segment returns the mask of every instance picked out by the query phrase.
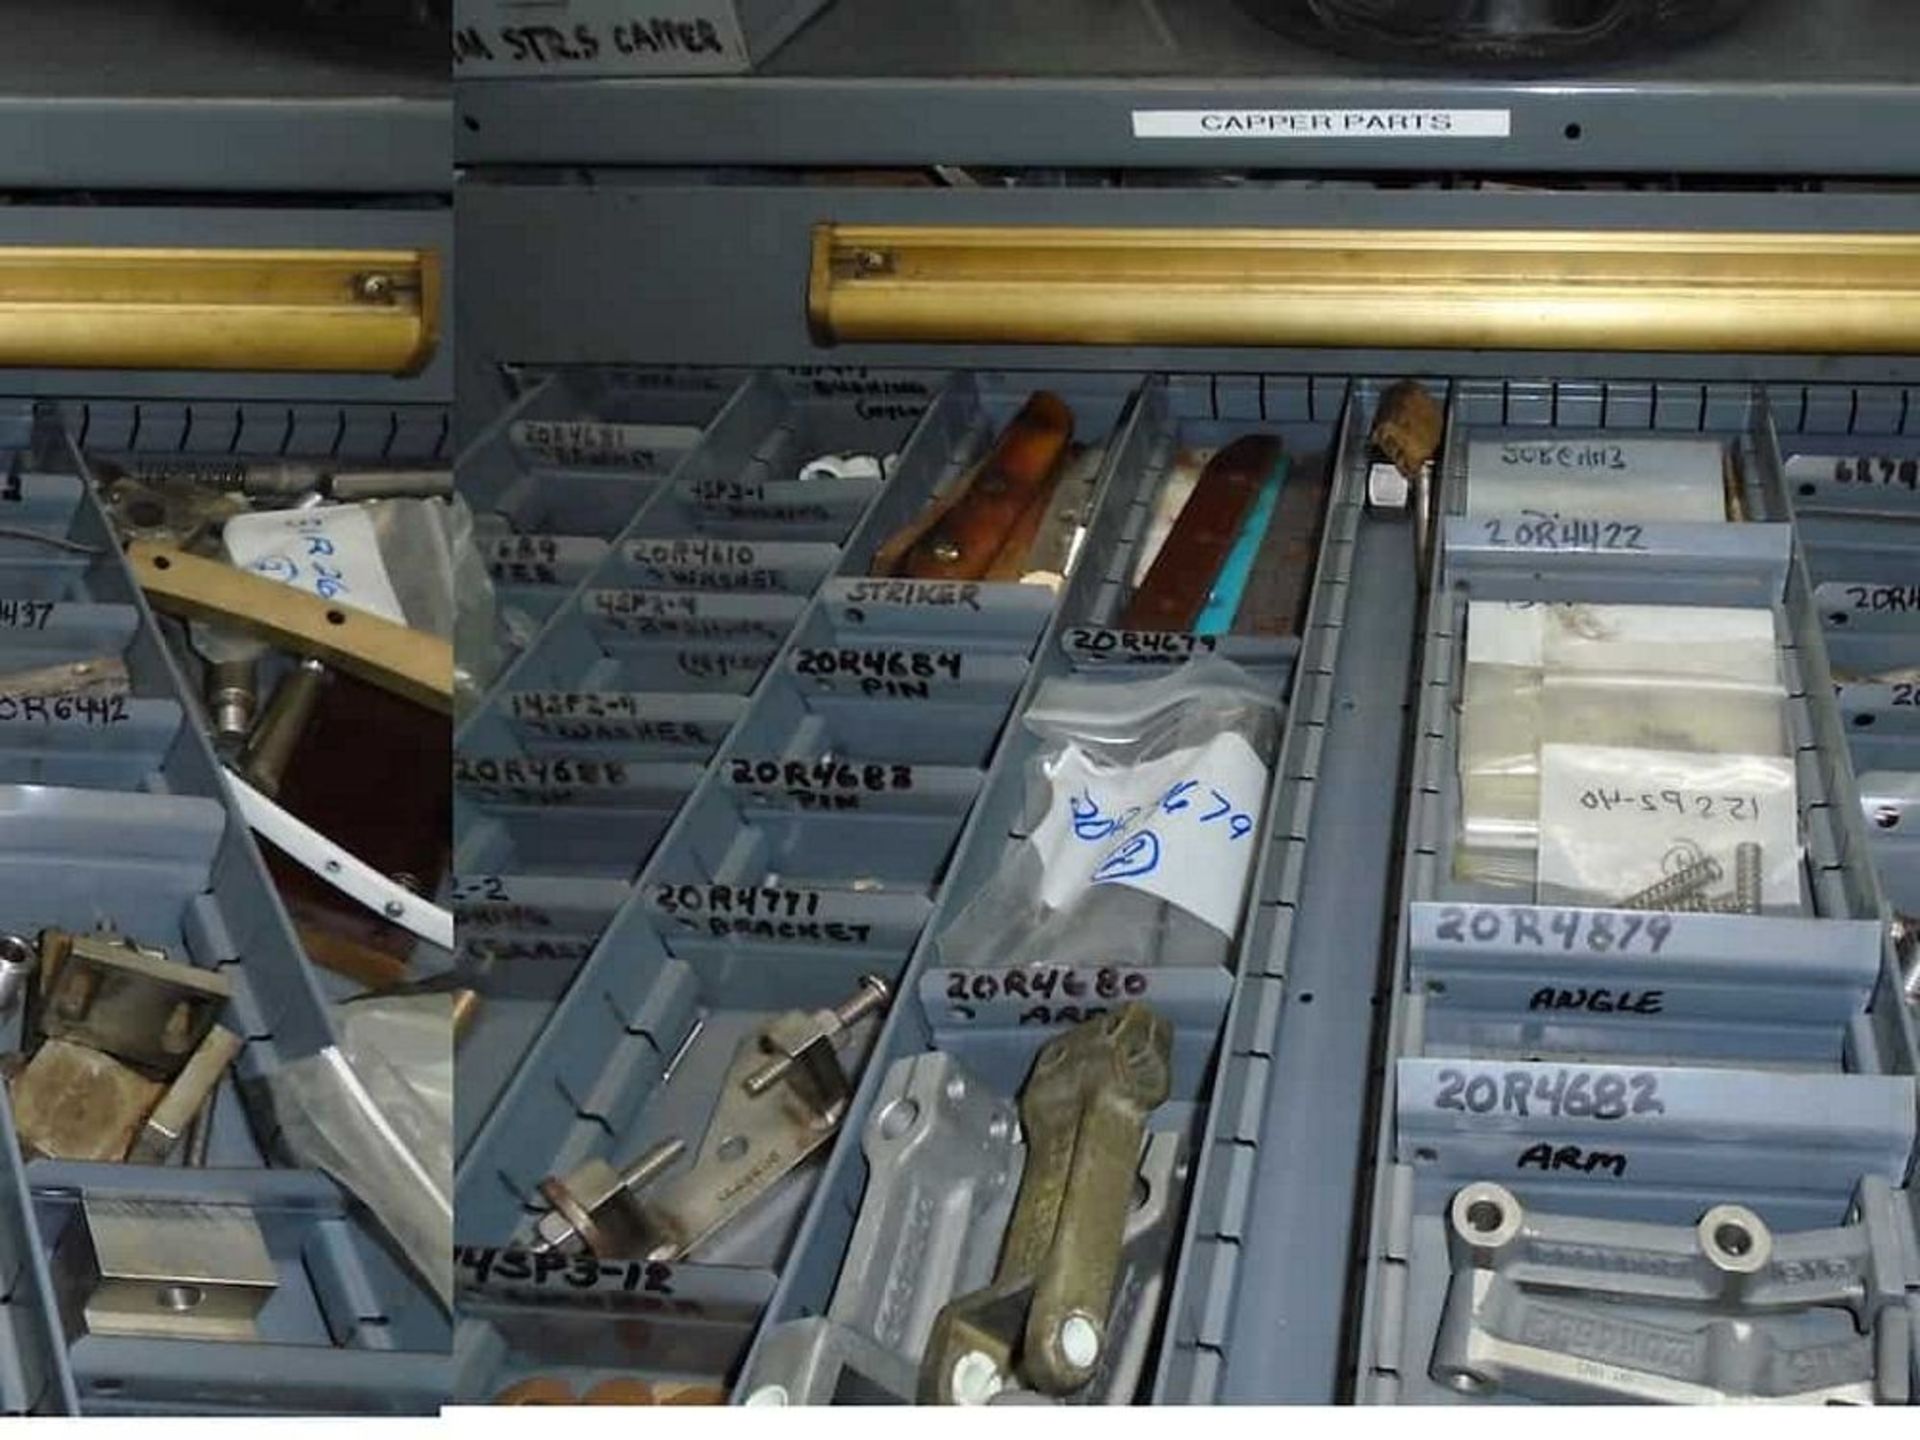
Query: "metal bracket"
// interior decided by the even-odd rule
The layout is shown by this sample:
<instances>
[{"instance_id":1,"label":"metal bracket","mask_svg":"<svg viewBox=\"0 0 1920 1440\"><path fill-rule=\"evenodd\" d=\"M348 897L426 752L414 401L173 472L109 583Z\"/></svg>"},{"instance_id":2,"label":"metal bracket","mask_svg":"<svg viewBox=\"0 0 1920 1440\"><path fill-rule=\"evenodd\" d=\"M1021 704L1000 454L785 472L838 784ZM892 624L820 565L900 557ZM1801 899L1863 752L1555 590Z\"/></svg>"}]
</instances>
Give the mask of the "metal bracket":
<instances>
[{"instance_id":1,"label":"metal bracket","mask_svg":"<svg viewBox=\"0 0 1920 1440\"><path fill-rule=\"evenodd\" d=\"M1903 1404L1907 1399L1910 1337L1901 1213L1885 1179L1864 1179L1852 1224L1775 1236L1756 1213L1740 1205L1714 1205L1691 1227L1529 1213L1504 1186L1482 1182L1457 1191L1449 1211L1449 1242L1454 1268L1430 1369L1435 1379L1464 1395L1480 1397L1504 1390L1536 1400L1671 1403Z\"/></svg>"},{"instance_id":2,"label":"metal bracket","mask_svg":"<svg viewBox=\"0 0 1920 1440\"><path fill-rule=\"evenodd\" d=\"M536 1227L539 1250L569 1252L580 1249L607 1259L678 1260L745 1211L833 1137L853 1093L842 1055L858 1025L890 1002L891 988L877 976L864 976L858 993L834 1009L781 1013L737 1048L693 1166L661 1181L686 1148L677 1138L656 1146L620 1174L603 1160L590 1160L565 1177L548 1177L538 1188L553 1209Z\"/></svg>"}]
</instances>

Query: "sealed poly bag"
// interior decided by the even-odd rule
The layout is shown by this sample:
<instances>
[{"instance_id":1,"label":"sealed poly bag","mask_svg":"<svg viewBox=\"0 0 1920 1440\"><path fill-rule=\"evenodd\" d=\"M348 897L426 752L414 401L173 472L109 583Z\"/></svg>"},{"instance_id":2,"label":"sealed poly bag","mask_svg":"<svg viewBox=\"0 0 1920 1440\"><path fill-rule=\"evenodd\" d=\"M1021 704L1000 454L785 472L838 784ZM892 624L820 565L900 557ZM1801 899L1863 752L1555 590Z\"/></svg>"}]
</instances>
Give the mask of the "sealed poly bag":
<instances>
[{"instance_id":1,"label":"sealed poly bag","mask_svg":"<svg viewBox=\"0 0 1920 1440\"><path fill-rule=\"evenodd\" d=\"M1023 722L1045 742L1028 766L1028 834L1008 849L997 870L938 938L941 963L950 967L1203 965L1227 963L1252 875L1278 725L1278 698L1226 660L1204 656L1154 680L1119 683L1061 678L1042 685Z\"/></svg>"},{"instance_id":2,"label":"sealed poly bag","mask_svg":"<svg viewBox=\"0 0 1920 1440\"><path fill-rule=\"evenodd\" d=\"M1701 907L1735 911L1742 845L1757 864L1759 912L1789 915L1801 911L1801 849L1794 763L1784 756L1663 752L1582 745L1549 745L1543 748L1540 785L1539 902L1603 907L1622 904L1676 875L1707 862L1720 873L1698 889ZM1675 904L1635 908L1696 908Z\"/></svg>"}]
</instances>

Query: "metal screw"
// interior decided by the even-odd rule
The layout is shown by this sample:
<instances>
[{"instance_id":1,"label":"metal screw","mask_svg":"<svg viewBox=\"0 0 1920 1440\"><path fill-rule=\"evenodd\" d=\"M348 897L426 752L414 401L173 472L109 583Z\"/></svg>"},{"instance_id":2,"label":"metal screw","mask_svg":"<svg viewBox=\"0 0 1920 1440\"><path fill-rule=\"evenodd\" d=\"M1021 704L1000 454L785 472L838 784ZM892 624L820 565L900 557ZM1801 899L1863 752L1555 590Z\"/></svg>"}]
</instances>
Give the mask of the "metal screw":
<instances>
[{"instance_id":1,"label":"metal screw","mask_svg":"<svg viewBox=\"0 0 1920 1440\"><path fill-rule=\"evenodd\" d=\"M405 906L399 900L388 900L383 907L383 912L389 919L399 920L405 913Z\"/></svg>"},{"instance_id":2,"label":"metal screw","mask_svg":"<svg viewBox=\"0 0 1920 1440\"><path fill-rule=\"evenodd\" d=\"M391 275L381 272L373 272L361 275L356 280L356 292L359 298L370 303L384 303L391 298L395 288L394 280Z\"/></svg>"},{"instance_id":3,"label":"metal screw","mask_svg":"<svg viewBox=\"0 0 1920 1440\"><path fill-rule=\"evenodd\" d=\"M1735 879L1734 896L1740 913L1755 915L1762 913L1762 865L1763 853L1761 845L1755 842L1741 842L1735 848Z\"/></svg>"},{"instance_id":4,"label":"metal screw","mask_svg":"<svg viewBox=\"0 0 1920 1440\"><path fill-rule=\"evenodd\" d=\"M1706 857L1670 876L1617 902L1615 908L1635 910L1664 910L1682 908L1676 903L1690 898L1722 879L1724 871L1719 862L1710 857Z\"/></svg>"},{"instance_id":5,"label":"metal screw","mask_svg":"<svg viewBox=\"0 0 1920 1440\"><path fill-rule=\"evenodd\" d=\"M878 250L869 249L854 252L854 264L857 271L863 274L876 274L890 269L890 259L886 253Z\"/></svg>"},{"instance_id":6,"label":"metal screw","mask_svg":"<svg viewBox=\"0 0 1920 1440\"><path fill-rule=\"evenodd\" d=\"M962 547L956 542L949 539L942 539L932 545L930 552L933 557L942 563L950 564L958 562L963 554Z\"/></svg>"},{"instance_id":7,"label":"metal screw","mask_svg":"<svg viewBox=\"0 0 1920 1440\"><path fill-rule=\"evenodd\" d=\"M891 990L885 981L874 975L865 975L860 978L861 991L833 1009L836 1025L834 1033L842 1033L868 1014L886 1005L891 997ZM756 1097L763 1094L791 1071L797 1057L783 1054L775 1058L747 1078L745 1085L748 1094Z\"/></svg>"}]
</instances>

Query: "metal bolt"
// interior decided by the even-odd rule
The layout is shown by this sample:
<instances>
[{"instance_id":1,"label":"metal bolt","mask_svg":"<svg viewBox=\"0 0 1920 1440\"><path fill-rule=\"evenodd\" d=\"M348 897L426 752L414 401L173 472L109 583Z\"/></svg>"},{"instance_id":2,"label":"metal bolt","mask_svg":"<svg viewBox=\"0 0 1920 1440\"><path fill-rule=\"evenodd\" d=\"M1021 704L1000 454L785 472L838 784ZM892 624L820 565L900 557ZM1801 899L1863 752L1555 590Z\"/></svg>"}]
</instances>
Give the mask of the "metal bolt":
<instances>
[{"instance_id":1,"label":"metal bolt","mask_svg":"<svg viewBox=\"0 0 1920 1440\"><path fill-rule=\"evenodd\" d=\"M860 977L861 990L832 1010L836 1023L833 1034L842 1033L868 1014L886 1005L891 997L891 989L885 981L873 974ZM791 1071L797 1057L783 1054L775 1058L747 1078L745 1085L748 1094L756 1097L763 1094Z\"/></svg>"},{"instance_id":2,"label":"metal bolt","mask_svg":"<svg viewBox=\"0 0 1920 1440\"><path fill-rule=\"evenodd\" d=\"M1762 913L1762 865L1763 853L1761 845L1755 842L1741 842L1735 848L1735 881L1734 896L1741 913L1756 915Z\"/></svg>"},{"instance_id":3,"label":"metal bolt","mask_svg":"<svg viewBox=\"0 0 1920 1440\"><path fill-rule=\"evenodd\" d=\"M1101 1338L1098 1327L1090 1317L1081 1312L1075 1312L1064 1319L1058 1328L1057 1341L1062 1357L1076 1370L1090 1369L1098 1359L1101 1351Z\"/></svg>"},{"instance_id":4,"label":"metal bolt","mask_svg":"<svg viewBox=\"0 0 1920 1440\"><path fill-rule=\"evenodd\" d=\"M384 303L392 297L395 287L394 280L391 275L381 272L370 272L356 278L356 293L361 300L373 303Z\"/></svg>"},{"instance_id":5,"label":"metal bolt","mask_svg":"<svg viewBox=\"0 0 1920 1440\"><path fill-rule=\"evenodd\" d=\"M934 559L946 564L958 563L963 553L962 547L956 542L949 539L942 539L932 545L930 552Z\"/></svg>"},{"instance_id":6,"label":"metal bolt","mask_svg":"<svg viewBox=\"0 0 1920 1440\"><path fill-rule=\"evenodd\" d=\"M649 1184L679 1159L686 1149L686 1142L675 1136L655 1145L639 1157L620 1174L621 1189L631 1192Z\"/></svg>"},{"instance_id":7,"label":"metal bolt","mask_svg":"<svg viewBox=\"0 0 1920 1440\"><path fill-rule=\"evenodd\" d=\"M856 270L862 274L876 274L890 269L890 257L883 251L867 249L855 252L853 259Z\"/></svg>"},{"instance_id":8,"label":"metal bolt","mask_svg":"<svg viewBox=\"0 0 1920 1440\"><path fill-rule=\"evenodd\" d=\"M1709 856L1618 902L1615 908L1634 910L1664 910L1681 908L1676 902L1691 898L1723 878L1724 871L1719 862Z\"/></svg>"},{"instance_id":9,"label":"metal bolt","mask_svg":"<svg viewBox=\"0 0 1920 1440\"><path fill-rule=\"evenodd\" d=\"M984 1405L1005 1388L1005 1381L999 1367L991 1357L979 1350L970 1350L961 1355L954 1363L950 1372L950 1388L955 1403L962 1405Z\"/></svg>"}]
</instances>

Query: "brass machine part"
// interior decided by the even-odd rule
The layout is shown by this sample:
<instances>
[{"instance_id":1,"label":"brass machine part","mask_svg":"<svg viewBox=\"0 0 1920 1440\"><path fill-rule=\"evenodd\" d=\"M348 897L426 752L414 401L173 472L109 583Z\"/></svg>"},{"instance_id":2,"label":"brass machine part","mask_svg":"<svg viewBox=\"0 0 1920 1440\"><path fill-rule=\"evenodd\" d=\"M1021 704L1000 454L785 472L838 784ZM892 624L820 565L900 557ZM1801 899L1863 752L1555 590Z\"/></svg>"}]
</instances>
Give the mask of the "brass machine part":
<instances>
[{"instance_id":1,"label":"brass machine part","mask_svg":"<svg viewBox=\"0 0 1920 1440\"><path fill-rule=\"evenodd\" d=\"M248 734L238 763L243 776L266 796L277 797L287 769L311 723L327 683L328 671L319 661L305 658L281 678L259 719Z\"/></svg>"},{"instance_id":2,"label":"brass machine part","mask_svg":"<svg viewBox=\"0 0 1920 1440\"><path fill-rule=\"evenodd\" d=\"M224 563L190 555L169 547L137 542L126 552L136 577L155 608L183 618L222 621L299 655L310 657L434 710L452 713L453 657L449 641L347 606L337 605Z\"/></svg>"},{"instance_id":3,"label":"brass machine part","mask_svg":"<svg viewBox=\"0 0 1920 1440\"><path fill-rule=\"evenodd\" d=\"M1135 1001L1077 1026L1043 1046L1019 1099L1028 1156L994 1278L989 1286L951 1300L935 1319L920 1371L919 1398L924 1403L983 1404L1014 1383L1052 1395L1069 1394L1089 1383L1108 1344L1107 1328L1119 1272L1121 1246L1148 1116L1169 1095L1172 1025L1150 1008Z\"/></svg>"},{"instance_id":4,"label":"brass machine part","mask_svg":"<svg viewBox=\"0 0 1920 1440\"><path fill-rule=\"evenodd\" d=\"M145 1119L162 1096L165 1087L106 1054L82 1044L52 1037L43 1042L10 1086L14 1123L26 1155L59 1160L123 1161Z\"/></svg>"},{"instance_id":5,"label":"brass machine part","mask_svg":"<svg viewBox=\"0 0 1920 1440\"><path fill-rule=\"evenodd\" d=\"M127 1156L130 1163L156 1165L164 1163L201 1118L232 1061L244 1047L244 1039L234 1032L217 1025L210 1030L145 1121Z\"/></svg>"},{"instance_id":6,"label":"brass machine part","mask_svg":"<svg viewBox=\"0 0 1920 1440\"><path fill-rule=\"evenodd\" d=\"M0 367L144 370L311 371L406 375L423 370L436 351L441 284L439 257L431 250L135 248L0 246Z\"/></svg>"},{"instance_id":7,"label":"brass machine part","mask_svg":"<svg viewBox=\"0 0 1920 1440\"><path fill-rule=\"evenodd\" d=\"M1409 482L1418 483L1423 469L1437 457L1444 435L1445 413L1438 401L1416 380L1400 380L1383 393L1375 410L1369 438L1371 445L1393 464Z\"/></svg>"},{"instance_id":8,"label":"brass machine part","mask_svg":"<svg viewBox=\"0 0 1920 1440\"><path fill-rule=\"evenodd\" d=\"M168 1081L182 1070L211 1029L232 993L231 981L222 973L171 960L163 950L140 946L117 934L47 931L41 937L43 981L35 1020L42 1035L87 1045L156 1078Z\"/></svg>"},{"instance_id":9,"label":"brass machine part","mask_svg":"<svg viewBox=\"0 0 1920 1440\"><path fill-rule=\"evenodd\" d=\"M117 656L102 656L83 660L46 666L0 675L0 697L18 700L63 697L109 699L126 697L131 691L131 679L124 660Z\"/></svg>"},{"instance_id":10,"label":"brass machine part","mask_svg":"<svg viewBox=\"0 0 1920 1440\"><path fill-rule=\"evenodd\" d=\"M820 343L861 342L1374 348L1384 341L1407 348L1640 352L1908 354L1920 325L1920 235L1630 231L1411 230L1206 227L887 226L823 223L814 229L807 301L811 332Z\"/></svg>"},{"instance_id":11,"label":"brass machine part","mask_svg":"<svg viewBox=\"0 0 1920 1440\"><path fill-rule=\"evenodd\" d=\"M541 1182L539 1192L551 1208L535 1226L536 1253L585 1251L602 1259L678 1260L738 1217L834 1136L851 1100L851 1084L839 1048L856 1025L891 1003L891 989L879 976L863 976L859 991L831 1010L783 1012L741 1043L732 1058L707 1130L691 1165L663 1180L688 1148L678 1137L656 1144L621 1171L599 1158Z\"/></svg>"}]
</instances>

